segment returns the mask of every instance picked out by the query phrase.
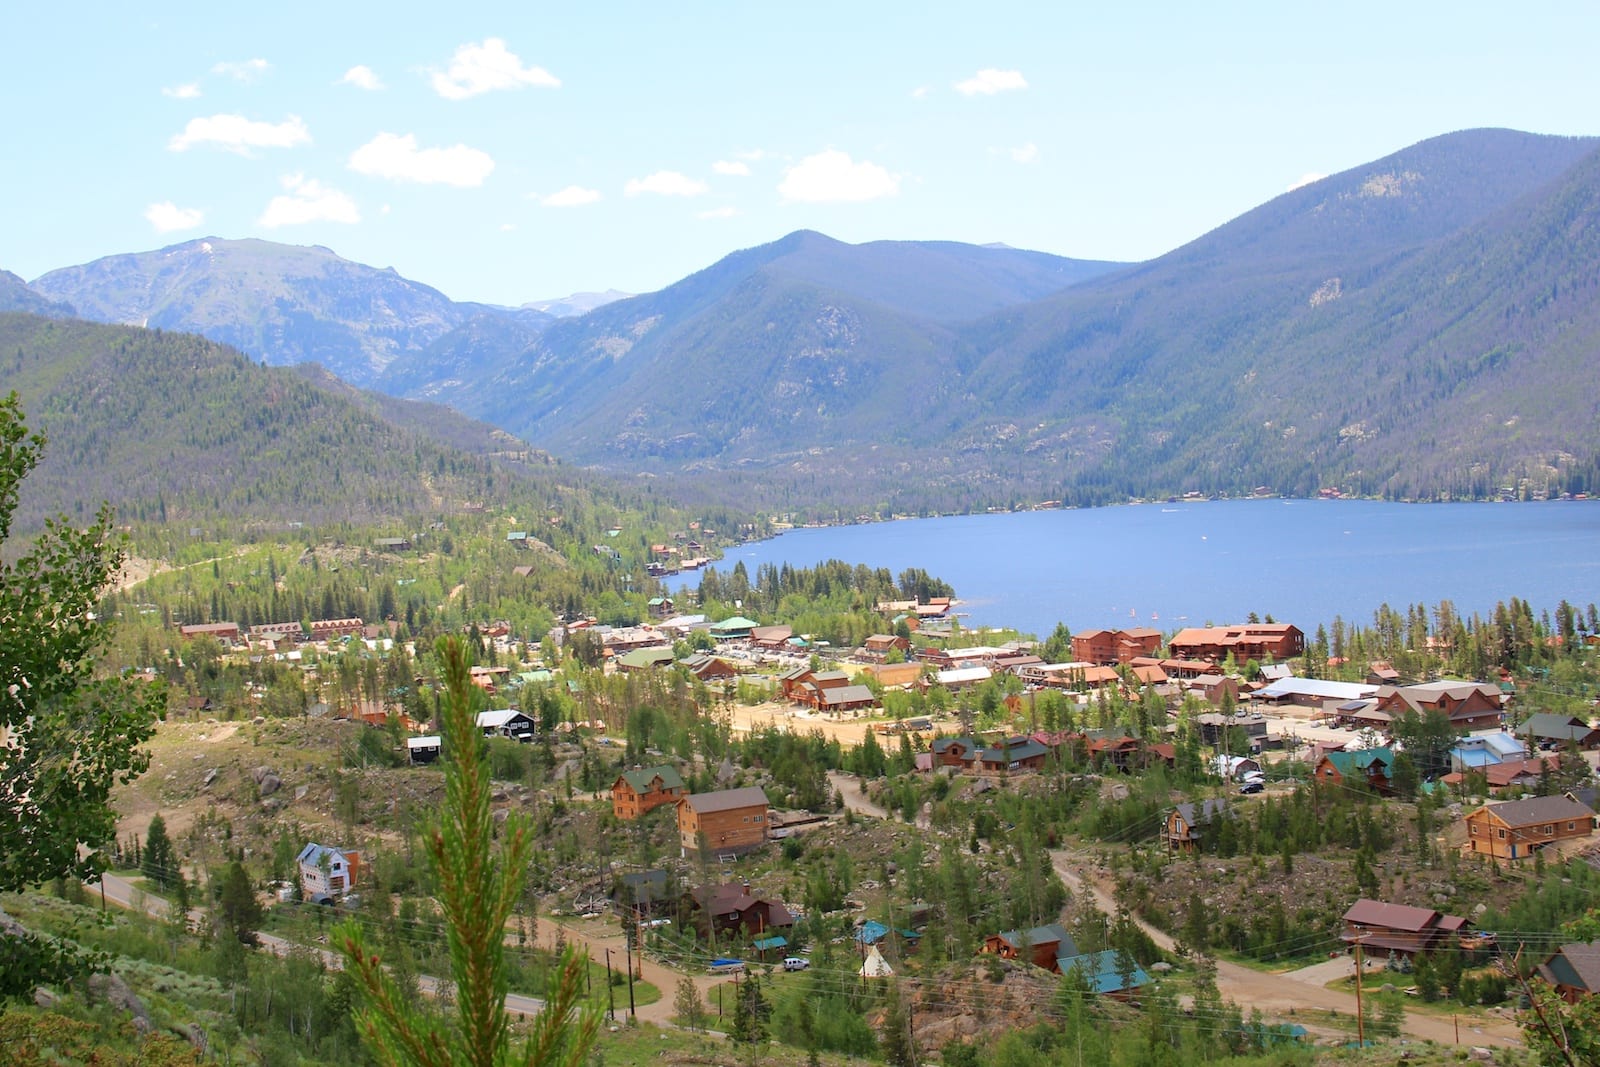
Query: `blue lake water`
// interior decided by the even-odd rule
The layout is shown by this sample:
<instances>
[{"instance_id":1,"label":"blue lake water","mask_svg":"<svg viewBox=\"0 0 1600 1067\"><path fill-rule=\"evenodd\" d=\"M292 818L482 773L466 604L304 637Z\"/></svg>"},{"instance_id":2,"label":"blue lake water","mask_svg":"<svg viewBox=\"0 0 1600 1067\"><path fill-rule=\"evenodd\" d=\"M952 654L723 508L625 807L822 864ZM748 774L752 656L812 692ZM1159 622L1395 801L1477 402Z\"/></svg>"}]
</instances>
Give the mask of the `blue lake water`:
<instances>
[{"instance_id":1,"label":"blue lake water","mask_svg":"<svg viewBox=\"0 0 1600 1067\"><path fill-rule=\"evenodd\" d=\"M1374 608L1451 600L1460 613L1485 612L1514 596L1528 600L1537 614L1565 599L1581 607L1600 600L1600 501L1499 504L1402 504L1361 501L1249 500L948 517L791 531L768 541L734 547L718 565L725 572L742 560L752 576L762 562L808 566L831 558L899 571L917 565L956 589L965 626L1008 626L1043 637L1061 620L1074 631L1134 623L1169 631L1183 626L1240 622L1252 611L1311 631L1340 614L1347 622L1370 622ZM690 572L672 580L674 588L697 586L700 577Z\"/></svg>"}]
</instances>

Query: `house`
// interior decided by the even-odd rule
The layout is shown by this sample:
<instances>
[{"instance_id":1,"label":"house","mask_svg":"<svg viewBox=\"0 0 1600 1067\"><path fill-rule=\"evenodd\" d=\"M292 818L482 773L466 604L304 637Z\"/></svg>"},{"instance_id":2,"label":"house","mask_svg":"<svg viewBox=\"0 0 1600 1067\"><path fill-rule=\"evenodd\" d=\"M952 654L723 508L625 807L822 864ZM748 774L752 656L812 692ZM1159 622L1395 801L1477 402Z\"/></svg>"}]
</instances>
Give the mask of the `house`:
<instances>
[{"instance_id":1,"label":"house","mask_svg":"<svg viewBox=\"0 0 1600 1067\"><path fill-rule=\"evenodd\" d=\"M663 596L649 598L647 607L651 616L657 619L665 619L671 617L675 611L674 601L670 598Z\"/></svg>"},{"instance_id":2,"label":"house","mask_svg":"<svg viewBox=\"0 0 1600 1067\"><path fill-rule=\"evenodd\" d=\"M310 901L341 897L353 887L358 879L361 861L359 852L328 847L315 843L308 843L297 856L300 886L303 899Z\"/></svg>"},{"instance_id":3,"label":"house","mask_svg":"<svg viewBox=\"0 0 1600 1067\"><path fill-rule=\"evenodd\" d=\"M516 709L501 709L489 711L479 712L476 717L476 724L486 737L501 737L518 740L525 743L533 740L537 732L537 727L533 720Z\"/></svg>"},{"instance_id":4,"label":"house","mask_svg":"<svg viewBox=\"0 0 1600 1067\"><path fill-rule=\"evenodd\" d=\"M678 896L667 871L659 869L623 873L614 881L610 897L613 909L620 914L651 915L674 909Z\"/></svg>"},{"instance_id":5,"label":"house","mask_svg":"<svg viewBox=\"0 0 1600 1067\"><path fill-rule=\"evenodd\" d=\"M1595 813L1584 805L1566 796L1551 796L1488 804L1466 815L1468 853L1498 860L1516 861L1525 859L1551 844L1568 839L1590 837L1594 831Z\"/></svg>"},{"instance_id":6,"label":"house","mask_svg":"<svg viewBox=\"0 0 1600 1067\"><path fill-rule=\"evenodd\" d=\"M1206 674L1189 682L1189 690L1201 696L1211 705L1219 707L1230 701L1236 705L1240 699L1239 680L1233 676L1218 674Z\"/></svg>"},{"instance_id":7,"label":"house","mask_svg":"<svg viewBox=\"0 0 1600 1067\"><path fill-rule=\"evenodd\" d=\"M1130 664L1134 658L1154 655L1160 650L1161 632L1150 628L1132 628L1128 629L1095 629L1072 635L1071 650L1074 660L1101 665Z\"/></svg>"},{"instance_id":8,"label":"house","mask_svg":"<svg viewBox=\"0 0 1600 1067\"><path fill-rule=\"evenodd\" d=\"M908 688L918 681L924 671L924 664L916 662L897 664L872 665L865 668L878 682L883 688Z\"/></svg>"},{"instance_id":9,"label":"house","mask_svg":"<svg viewBox=\"0 0 1600 1067\"><path fill-rule=\"evenodd\" d=\"M412 547L411 539L403 537L376 538L373 545L378 551L399 552L409 551Z\"/></svg>"},{"instance_id":10,"label":"house","mask_svg":"<svg viewBox=\"0 0 1600 1067\"><path fill-rule=\"evenodd\" d=\"M1019 673L1025 681L1033 684L1064 689L1098 689L1119 684L1121 679L1115 668L1084 662L1044 664L1024 668Z\"/></svg>"},{"instance_id":11,"label":"house","mask_svg":"<svg viewBox=\"0 0 1600 1067\"><path fill-rule=\"evenodd\" d=\"M889 653L897 650L903 654L909 654L910 648L910 643L908 639L897 635L889 634L870 635L864 643L862 650L866 656L881 660L887 657Z\"/></svg>"},{"instance_id":12,"label":"house","mask_svg":"<svg viewBox=\"0 0 1600 1067\"><path fill-rule=\"evenodd\" d=\"M1085 757L1093 765L1109 764L1125 772L1138 763L1142 750L1142 745L1138 738L1123 733L1095 730L1086 733Z\"/></svg>"},{"instance_id":13,"label":"house","mask_svg":"<svg viewBox=\"0 0 1600 1067\"><path fill-rule=\"evenodd\" d=\"M632 820L660 806L674 804L688 792L678 771L670 766L639 768L623 772L615 781L612 790L614 815L620 820Z\"/></svg>"},{"instance_id":14,"label":"house","mask_svg":"<svg viewBox=\"0 0 1600 1067\"><path fill-rule=\"evenodd\" d=\"M765 793L758 787L745 787L702 794L685 795L677 801L677 816L682 856L698 855L703 847L712 855L734 855L754 849L766 843L769 829L769 805Z\"/></svg>"},{"instance_id":15,"label":"house","mask_svg":"<svg viewBox=\"0 0 1600 1067\"><path fill-rule=\"evenodd\" d=\"M762 935L775 930L786 930L793 926L794 916L781 901L755 894L747 882L701 887L691 891L690 901L697 914L697 921L706 934Z\"/></svg>"},{"instance_id":16,"label":"house","mask_svg":"<svg viewBox=\"0 0 1600 1067\"><path fill-rule=\"evenodd\" d=\"M1592 942L1566 944L1537 966L1537 972L1566 1002L1576 1003L1584 998L1600 993L1600 939Z\"/></svg>"},{"instance_id":17,"label":"house","mask_svg":"<svg viewBox=\"0 0 1600 1067\"><path fill-rule=\"evenodd\" d=\"M705 682L730 680L736 678L739 672L736 667L721 658L704 653L695 653L678 662L682 667L698 679Z\"/></svg>"},{"instance_id":18,"label":"house","mask_svg":"<svg viewBox=\"0 0 1600 1067\"><path fill-rule=\"evenodd\" d=\"M773 625L752 627L749 637L752 644L761 648L775 651L784 649L794 634L793 627L786 625Z\"/></svg>"},{"instance_id":19,"label":"house","mask_svg":"<svg viewBox=\"0 0 1600 1067\"><path fill-rule=\"evenodd\" d=\"M1208 769L1214 774L1222 778L1235 781L1242 780L1247 774L1260 774L1263 770L1260 762L1256 758L1219 754L1209 762Z\"/></svg>"},{"instance_id":20,"label":"house","mask_svg":"<svg viewBox=\"0 0 1600 1067\"><path fill-rule=\"evenodd\" d=\"M971 736L937 738L931 743L930 749L935 767L953 767L964 770L973 763L982 746Z\"/></svg>"},{"instance_id":21,"label":"house","mask_svg":"<svg viewBox=\"0 0 1600 1067\"><path fill-rule=\"evenodd\" d=\"M1574 716L1563 716L1552 713L1534 713L1518 726L1515 732L1517 736L1526 740L1530 747L1553 748L1573 744L1582 749L1592 749L1600 747L1600 729L1595 729L1582 719Z\"/></svg>"},{"instance_id":22,"label":"house","mask_svg":"<svg viewBox=\"0 0 1600 1067\"><path fill-rule=\"evenodd\" d=\"M1315 764L1313 775L1317 784L1336 788L1363 784L1384 796L1392 793L1392 773L1394 754L1390 747L1331 752L1324 755Z\"/></svg>"},{"instance_id":23,"label":"house","mask_svg":"<svg viewBox=\"0 0 1600 1067\"><path fill-rule=\"evenodd\" d=\"M1377 710L1385 712L1396 719L1409 712L1420 715L1436 712L1445 715L1455 730L1475 730L1499 726L1501 721L1502 699L1498 687L1487 683L1456 681L1440 681L1407 686L1380 686L1376 692Z\"/></svg>"},{"instance_id":24,"label":"house","mask_svg":"<svg viewBox=\"0 0 1600 1067\"><path fill-rule=\"evenodd\" d=\"M414 737L406 739L408 759L412 765L432 763L436 761L440 755L442 743L442 737L438 735Z\"/></svg>"},{"instance_id":25,"label":"house","mask_svg":"<svg viewBox=\"0 0 1600 1067\"><path fill-rule=\"evenodd\" d=\"M1075 973L1091 993L1129 1001L1138 989L1151 983L1151 978L1132 958L1117 950L1110 949L1099 952L1084 954L1059 961L1064 974Z\"/></svg>"},{"instance_id":26,"label":"house","mask_svg":"<svg viewBox=\"0 0 1600 1067\"><path fill-rule=\"evenodd\" d=\"M352 618L315 620L310 623L311 639L316 642L324 642L335 638L360 634L364 625L363 620L357 616Z\"/></svg>"},{"instance_id":27,"label":"house","mask_svg":"<svg viewBox=\"0 0 1600 1067\"><path fill-rule=\"evenodd\" d=\"M1291 624L1253 623L1233 626L1186 628L1178 632L1169 643L1169 653L1174 658L1198 659L1216 661L1232 656L1237 663L1249 660L1285 660L1304 653L1304 633Z\"/></svg>"},{"instance_id":28,"label":"house","mask_svg":"<svg viewBox=\"0 0 1600 1067\"><path fill-rule=\"evenodd\" d=\"M867 685L855 684L820 690L816 695L817 703L814 705L818 710L837 715L845 712L877 707L877 699Z\"/></svg>"},{"instance_id":29,"label":"house","mask_svg":"<svg viewBox=\"0 0 1600 1067\"><path fill-rule=\"evenodd\" d=\"M996 955L1004 959L1021 960L1055 973L1062 973L1061 960L1078 956L1078 950L1070 934L1060 924L1048 924L1023 931L1013 930L1005 931L986 937L979 953Z\"/></svg>"},{"instance_id":30,"label":"house","mask_svg":"<svg viewBox=\"0 0 1600 1067\"><path fill-rule=\"evenodd\" d=\"M1049 750L1046 746L1029 737L1016 736L1005 739L999 745L980 749L970 768L980 774L994 776L1038 771L1044 767Z\"/></svg>"},{"instance_id":31,"label":"house","mask_svg":"<svg viewBox=\"0 0 1600 1067\"><path fill-rule=\"evenodd\" d=\"M988 666L972 666L940 670L936 672L933 679L934 683L952 692L958 692L981 684L989 680L994 674Z\"/></svg>"},{"instance_id":32,"label":"house","mask_svg":"<svg viewBox=\"0 0 1600 1067\"><path fill-rule=\"evenodd\" d=\"M1168 814L1166 824L1166 835L1170 851L1190 851L1197 847L1206 825L1228 815L1227 802L1223 798L1205 799L1200 804L1190 803L1179 804Z\"/></svg>"},{"instance_id":33,"label":"house","mask_svg":"<svg viewBox=\"0 0 1600 1067\"><path fill-rule=\"evenodd\" d=\"M1344 915L1345 928L1340 939L1350 946L1360 944L1365 955L1389 958L1410 958L1432 951L1454 948L1463 931L1469 924L1466 919L1425 908L1361 899L1353 904Z\"/></svg>"}]
</instances>

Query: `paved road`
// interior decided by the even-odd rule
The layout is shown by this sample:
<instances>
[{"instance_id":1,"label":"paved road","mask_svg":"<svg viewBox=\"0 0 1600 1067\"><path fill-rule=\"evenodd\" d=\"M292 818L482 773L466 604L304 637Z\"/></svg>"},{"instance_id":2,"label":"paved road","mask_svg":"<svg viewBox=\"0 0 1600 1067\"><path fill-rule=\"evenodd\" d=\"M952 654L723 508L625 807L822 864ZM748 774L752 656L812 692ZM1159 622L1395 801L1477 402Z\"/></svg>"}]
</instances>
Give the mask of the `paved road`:
<instances>
[{"instance_id":1,"label":"paved road","mask_svg":"<svg viewBox=\"0 0 1600 1067\"><path fill-rule=\"evenodd\" d=\"M1325 988L1323 983L1353 972L1353 964L1347 964L1341 973L1325 977L1323 965L1283 974L1264 973L1227 961L1217 960L1217 986L1222 996L1243 1007L1259 1008L1268 1013L1285 1013L1289 1011L1335 1011L1353 1019L1357 1010L1355 995ZM1118 912L1107 878L1095 871L1082 856L1062 849L1050 852L1052 865L1065 884L1077 895L1087 890L1097 907L1110 916ZM1522 1047L1521 1031L1510 1021L1475 1017L1471 1025L1463 1024L1460 1029L1461 1044L1472 1045ZM1417 1013L1406 1013L1402 1029L1411 1036L1449 1045L1456 1043L1456 1026L1451 1019ZM1162 950L1175 951L1175 941L1168 934L1135 917L1135 922Z\"/></svg>"}]
</instances>

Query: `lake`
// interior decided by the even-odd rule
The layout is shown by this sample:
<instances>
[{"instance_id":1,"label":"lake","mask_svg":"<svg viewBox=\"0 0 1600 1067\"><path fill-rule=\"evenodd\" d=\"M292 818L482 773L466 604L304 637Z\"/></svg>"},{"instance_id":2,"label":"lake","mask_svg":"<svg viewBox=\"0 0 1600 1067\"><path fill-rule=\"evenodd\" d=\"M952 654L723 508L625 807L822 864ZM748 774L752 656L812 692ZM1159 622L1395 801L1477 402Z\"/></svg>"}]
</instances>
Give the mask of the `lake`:
<instances>
[{"instance_id":1,"label":"lake","mask_svg":"<svg viewBox=\"0 0 1600 1067\"><path fill-rule=\"evenodd\" d=\"M898 572L919 566L955 587L965 626L1008 626L1043 637L1061 620L1074 631L1136 624L1162 629L1242 622L1251 611L1299 626L1309 635L1339 614L1348 622L1370 623L1374 609L1386 602L1397 609L1449 599L1462 614L1491 611L1497 602L1520 596L1538 613L1565 599L1581 607L1600 599L1600 502L1418 504L1277 499L1128 506L935 518L789 531L774 539L733 547L718 565L725 572L743 560L752 578L762 562L806 567L831 558ZM697 586L699 575L687 573L670 580L673 589Z\"/></svg>"}]
</instances>

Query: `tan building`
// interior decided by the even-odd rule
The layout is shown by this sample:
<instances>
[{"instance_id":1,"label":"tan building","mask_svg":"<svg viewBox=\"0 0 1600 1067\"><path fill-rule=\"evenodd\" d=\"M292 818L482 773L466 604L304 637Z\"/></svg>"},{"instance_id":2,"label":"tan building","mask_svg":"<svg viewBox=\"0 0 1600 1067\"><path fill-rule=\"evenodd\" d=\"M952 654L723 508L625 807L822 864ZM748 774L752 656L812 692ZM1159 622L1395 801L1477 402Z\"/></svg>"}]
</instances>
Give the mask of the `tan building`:
<instances>
[{"instance_id":1,"label":"tan building","mask_svg":"<svg viewBox=\"0 0 1600 1067\"><path fill-rule=\"evenodd\" d=\"M633 820L661 805L674 804L688 793L677 770L668 765L627 771L619 776L612 788L614 815L621 820Z\"/></svg>"},{"instance_id":2,"label":"tan building","mask_svg":"<svg viewBox=\"0 0 1600 1067\"><path fill-rule=\"evenodd\" d=\"M1513 862L1526 859L1551 844L1573 838L1587 838L1593 835L1595 813L1583 804L1566 796L1537 798L1487 805L1463 817L1468 829L1466 854Z\"/></svg>"},{"instance_id":3,"label":"tan building","mask_svg":"<svg viewBox=\"0 0 1600 1067\"><path fill-rule=\"evenodd\" d=\"M682 856L696 855L703 846L712 855L736 854L759 847L766 842L769 828L769 803L763 791L757 786L688 795L677 800L677 814Z\"/></svg>"}]
</instances>

